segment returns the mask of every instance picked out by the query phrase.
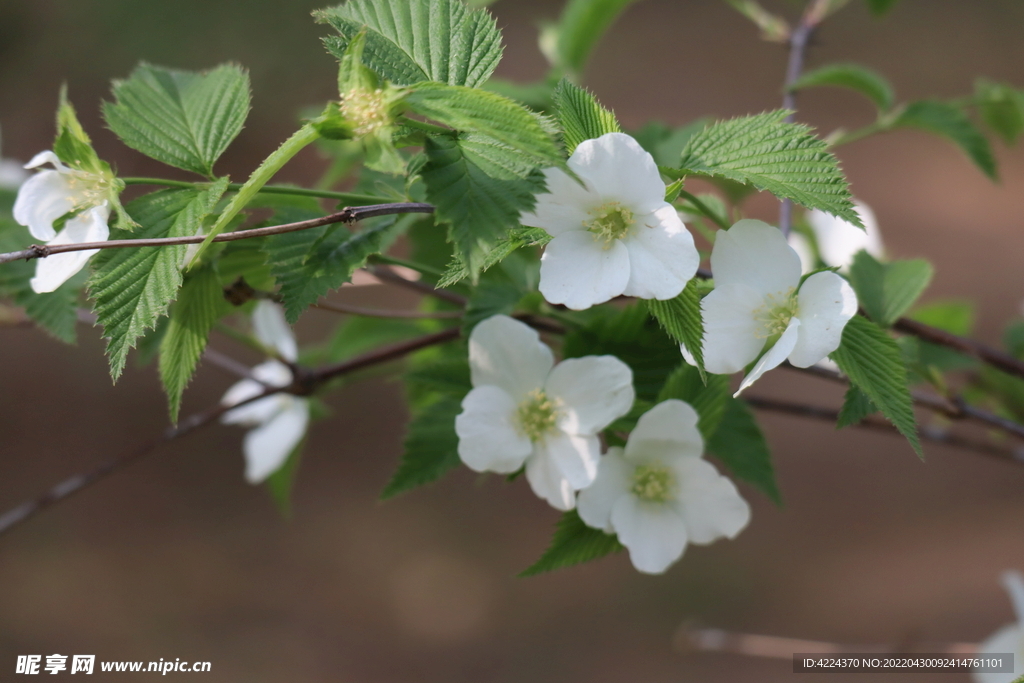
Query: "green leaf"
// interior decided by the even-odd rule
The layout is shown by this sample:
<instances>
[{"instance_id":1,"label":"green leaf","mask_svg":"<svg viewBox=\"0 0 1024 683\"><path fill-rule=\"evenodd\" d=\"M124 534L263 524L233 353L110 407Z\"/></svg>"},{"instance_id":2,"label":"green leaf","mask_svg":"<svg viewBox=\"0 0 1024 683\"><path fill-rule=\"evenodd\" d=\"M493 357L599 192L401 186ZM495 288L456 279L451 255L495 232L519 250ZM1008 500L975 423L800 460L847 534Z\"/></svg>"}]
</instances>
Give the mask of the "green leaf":
<instances>
[{"instance_id":1,"label":"green leaf","mask_svg":"<svg viewBox=\"0 0 1024 683\"><path fill-rule=\"evenodd\" d=\"M894 94L890 83L882 76L876 72L860 65L843 63L824 66L804 74L791 85L791 90L798 90L809 87L824 86L831 86L851 89L871 99L881 112L888 111L894 104Z\"/></svg>"},{"instance_id":2,"label":"green leaf","mask_svg":"<svg viewBox=\"0 0 1024 683\"><path fill-rule=\"evenodd\" d=\"M101 162L93 148L90 138L81 125L78 119L74 108L68 100L66 86L60 90L60 99L57 114L57 136L54 143L54 152L60 160L69 166L92 173L98 173L109 172L109 166Z\"/></svg>"},{"instance_id":3,"label":"green leaf","mask_svg":"<svg viewBox=\"0 0 1024 683\"><path fill-rule=\"evenodd\" d=\"M422 322L418 321L357 316L352 316L339 326L330 341L323 359L325 362L337 363L370 351L376 348L413 337L424 332ZM304 354L303 362L308 362Z\"/></svg>"},{"instance_id":4,"label":"green leaf","mask_svg":"<svg viewBox=\"0 0 1024 683\"><path fill-rule=\"evenodd\" d=\"M607 133L618 132L622 130L614 114L599 104L591 93L563 78L556 87L554 93L554 101L563 134L563 140L567 154L571 155L577 146L585 140L597 138Z\"/></svg>"},{"instance_id":5,"label":"green leaf","mask_svg":"<svg viewBox=\"0 0 1024 683\"><path fill-rule=\"evenodd\" d=\"M851 383L865 393L884 415L907 439L918 455L922 455L910 393L908 389L907 371L898 345L883 329L859 315L853 317L844 329L840 347L830 355L848 377Z\"/></svg>"},{"instance_id":6,"label":"green leaf","mask_svg":"<svg viewBox=\"0 0 1024 683\"><path fill-rule=\"evenodd\" d=\"M266 484L275 503L283 517L287 518L291 517L291 499L302 453L306 442L305 436L288 456L283 465L267 477Z\"/></svg>"},{"instance_id":7,"label":"green leaf","mask_svg":"<svg viewBox=\"0 0 1024 683\"><path fill-rule=\"evenodd\" d=\"M955 144L990 178L994 180L998 177L996 162L988 140L961 109L949 103L934 101L918 101L910 104L891 125L892 128L903 127L913 127L946 138Z\"/></svg>"},{"instance_id":8,"label":"green leaf","mask_svg":"<svg viewBox=\"0 0 1024 683\"><path fill-rule=\"evenodd\" d=\"M499 240L491 250L487 252L480 266L480 271L485 272L493 266L501 262L521 247L542 246L553 238L542 228L521 227L512 229L507 236ZM437 283L437 287L446 288L472 276L470 270L457 254L445 271L441 278Z\"/></svg>"},{"instance_id":9,"label":"green leaf","mask_svg":"<svg viewBox=\"0 0 1024 683\"><path fill-rule=\"evenodd\" d=\"M557 66L568 71L576 76L581 76L596 45L623 11L637 0L569 0L564 8L557 27Z\"/></svg>"},{"instance_id":10,"label":"green leaf","mask_svg":"<svg viewBox=\"0 0 1024 683\"><path fill-rule=\"evenodd\" d=\"M468 363L468 352L464 344L447 347L442 353L441 357L433 356L425 362L414 357L412 369L406 372L404 379L411 403L420 406L426 406L435 401L440 393L459 402L472 390L470 369Z\"/></svg>"},{"instance_id":11,"label":"green leaf","mask_svg":"<svg viewBox=\"0 0 1024 683\"><path fill-rule=\"evenodd\" d=\"M1024 129L1024 93L1009 86L981 79L976 82L976 95L978 102L979 111L986 125L999 135L1008 146L1014 144Z\"/></svg>"},{"instance_id":12,"label":"green leaf","mask_svg":"<svg viewBox=\"0 0 1024 683\"><path fill-rule=\"evenodd\" d=\"M242 129L250 107L250 91L248 75L240 66L225 64L201 73L174 70L143 63L135 69L127 80L114 82L113 91L117 103L105 102L103 106L104 117L110 127L126 145L166 164L209 177L213 177L213 165Z\"/></svg>"},{"instance_id":13,"label":"green leaf","mask_svg":"<svg viewBox=\"0 0 1024 683\"><path fill-rule=\"evenodd\" d=\"M449 396L443 396L414 416L409 425L405 443L405 449L397 471L382 493L381 498L386 499L409 490L435 481L461 463L458 453L458 437L455 431L455 417L462 412L460 399Z\"/></svg>"},{"instance_id":14,"label":"green leaf","mask_svg":"<svg viewBox=\"0 0 1024 683\"><path fill-rule=\"evenodd\" d=\"M855 386L851 385L846 392L843 405L839 414L837 425L837 429L852 425L858 424L864 419L878 410L865 393Z\"/></svg>"},{"instance_id":15,"label":"green leaf","mask_svg":"<svg viewBox=\"0 0 1024 683\"><path fill-rule=\"evenodd\" d=\"M494 140L479 136L467 135L455 139L440 137L427 139L424 148L428 160L421 172L427 191L427 199L436 206L436 220L450 222L451 237L459 258L472 275L489 263L488 255L511 230L519 226L519 215L534 208L536 194L544 190L544 176L508 147Z\"/></svg>"},{"instance_id":16,"label":"green leaf","mask_svg":"<svg viewBox=\"0 0 1024 683\"><path fill-rule=\"evenodd\" d=\"M705 378L703 354L704 329L702 319L699 294L696 279L691 279L681 293L675 298L663 301L655 300L648 301L648 309L670 336L687 349L696 361L701 377Z\"/></svg>"},{"instance_id":17,"label":"green leaf","mask_svg":"<svg viewBox=\"0 0 1024 683\"><path fill-rule=\"evenodd\" d=\"M411 85L425 80L472 87L481 86L490 76L502 56L501 34L488 11L468 9L460 0L350 0L344 4L313 13L318 22L330 24L341 36L324 38L327 50L340 59L349 43L364 27L368 30L363 60L367 67L395 85Z\"/></svg>"},{"instance_id":18,"label":"green leaf","mask_svg":"<svg viewBox=\"0 0 1024 683\"><path fill-rule=\"evenodd\" d=\"M785 19L766 10L755 0L726 0L731 6L750 20L761 30L762 38L767 41L784 43L788 41L790 36L790 28Z\"/></svg>"},{"instance_id":19,"label":"green leaf","mask_svg":"<svg viewBox=\"0 0 1024 683\"><path fill-rule=\"evenodd\" d=\"M954 300L936 301L917 308L911 313L909 317L919 322L936 327L957 335L966 336L970 334L973 329L975 320L975 304L969 300Z\"/></svg>"},{"instance_id":20,"label":"green leaf","mask_svg":"<svg viewBox=\"0 0 1024 683\"><path fill-rule=\"evenodd\" d=\"M478 323L492 316L501 314L510 315L525 293L519 286L507 280L499 279L488 279L481 282L472 290L463 319L463 333L466 337Z\"/></svg>"},{"instance_id":21,"label":"green leaf","mask_svg":"<svg viewBox=\"0 0 1024 683\"><path fill-rule=\"evenodd\" d=\"M895 261L882 263L863 250L856 254L850 269L850 279L860 304L872 320L884 327L891 327L916 301L931 281L934 271L930 263L921 259Z\"/></svg>"},{"instance_id":22,"label":"green leaf","mask_svg":"<svg viewBox=\"0 0 1024 683\"><path fill-rule=\"evenodd\" d=\"M171 311L170 320L160 348L159 371L168 399L171 423L177 424L182 394L193 375L199 360L207 344L210 331L227 307L216 269L208 266L198 270L186 280Z\"/></svg>"},{"instance_id":23,"label":"green leaf","mask_svg":"<svg viewBox=\"0 0 1024 683\"><path fill-rule=\"evenodd\" d=\"M511 149L529 156L535 165L563 165L564 161L556 144L538 117L518 103L495 93L483 90L437 83L423 83L412 87L404 102L412 111L448 126L457 131L479 133Z\"/></svg>"},{"instance_id":24,"label":"green leaf","mask_svg":"<svg viewBox=\"0 0 1024 683\"><path fill-rule=\"evenodd\" d=\"M769 446L753 414L743 401L728 396L725 402L725 409L718 428L707 441L706 448L726 465L736 478L746 481L759 489L775 502L781 505L781 496L777 486Z\"/></svg>"},{"instance_id":25,"label":"green leaf","mask_svg":"<svg viewBox=\"0 0 1024 683\"><path fill-rule=\"evenodd\" d=\"M707 381L706 385L698 369L684 362L668 377L657 399L658 403L670 399L677 399L690 403L699 415L698 428L706 442L714 435L722 421L731 393L728 375L712 375L706 376Z\"/></svg>"},{"instance_id":26,"label":"green leaf","mask_svg":"<svg viewBox=\"0 0 1024 683\"><path fill-rule=\"evenodd\" d=\"M174 299L182 281L180 268L187 248L183 245L103 250L94 258L95 272L88 285L98 322L104 329L112 376L116 382L124 367L128 352L145 331L152 328ZM207 190L165 190L147 195L131 202L127 208L142 227L133 233L112 229L110 239L181 237L195 235L212 212L227 186L227 177L214 182Z\"/></svg>"},{"instance_id":27,"label":"green leaf","mask_svg":"<svg viewBox=\"0 0 1024 683\"><path fill-rule=\"evenodd\" d=\"M889 12L898 0L866 0L868 6L872 13L877 16L883 15Z\"/></svg>"},{"instance_id":28,"label":"green leaf","mask_svg":"<svg viewBox=\"0 0 1024 683\"><path fill-rule=\"evenodd\" d=\"M825 143L813 135L807 126L782 121L790 112L779 110L716 123L690 138L682 156L681 169L682 173L724 178L768 191L781 198L787 198L805 207L821 209L863 228L853 205L847 183L834 156L828 151Z\"/></svg>"},{"instance_id":29,"label":"green leaf","mask_svg":"<svg viewBox=\"0 0 1024 683\"><path fill-rule=\"evenodd\" d=\"M1008 351L1015 357L1020 358L1024 357L1024 322L1018 321L1008 325L1004 332L1003 339L1004 344Z\"/></svg>"},{"instance_id":30,"label":"green leaf","mask_svg":"<svg viewBox=\"0 0 1024 683\"><path fill-rule=\"evenodd\" d=\"M587 526L580 517L576 510L571 510L563 514L558 523L551 543L538 561L519 574L519 577L527 577L562 568L598 559L612 553L620 552L624 549L616 536Z\"/></svg>"}]
</instances>

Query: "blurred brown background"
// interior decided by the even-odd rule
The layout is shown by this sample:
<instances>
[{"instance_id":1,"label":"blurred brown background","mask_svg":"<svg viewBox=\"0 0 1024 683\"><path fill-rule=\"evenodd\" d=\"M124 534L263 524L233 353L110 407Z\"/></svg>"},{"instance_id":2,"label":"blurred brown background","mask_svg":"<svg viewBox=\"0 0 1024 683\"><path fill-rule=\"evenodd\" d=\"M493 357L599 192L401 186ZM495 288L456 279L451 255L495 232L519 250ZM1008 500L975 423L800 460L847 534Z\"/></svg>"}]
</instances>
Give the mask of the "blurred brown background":
<instances>
[{"instance_id":1,"label":"blurred brown background","mask_svg":"<svg viewBox=\"0 0 1024 683\"><path fill-rule=\"evenodd\" d=\"M404 409L398 384L373 378L330 397L333 416L312 431L298 483L292 520L281 520L265 491L242 482L241 430L219 426L179 441L0 539L0 679L12 676L16 654L96 654L100 660L209 660L211 681L591 681L790 681L790 662L680 652L671 645L674 632L685 621L746 632L861 643L980 640L1013 617L997 576L1008 567L1024 568L1024 467L927 444L924 464L898 439L765 415L785 504L780 510L752 489L741 487L755 509L752 522L736 541L689 549L681 562L661 578L637 575L624 556L526 581L513 577L544 550L557 514L531 495L524 482L479 481L467 471L384 504L375 500L398 458ZM25 160L52 143L52 115L59 85L64 80L100 152L126 175L173 174L120 145L97 118L110 78L126 76L137 60L195 69L234 59L252 70L254 112L219 167L239 180L293 129L299 109L333 97L335 64L317 42L324 31L308 18L316 0L252 0L242 4L192 0L6 0L0 4L0 118L4 156ZM1022 300L1024 155L997 146L1004 181L993 186L950 145L922 134L903 132L857 143L839 152L857 195L875 208L892 255L931 257L939 271L927 299L964 295L979 301L979 337L994 342ZM160 432L167 419L155 368L130 367L116 388L110 383L98 330L82 328L79 347L69 349L30 329L0 329L0 505L3 510ZM777 107L785 56L781 47L760 42L755 29L721 1L645 0L632 7L597 50L586 82L630 126L655 118L676 125L704 115L734 116ZM904 0L883 20L875 20L857 0L820 30L808 62L859 61L890 75L901 98L966 95L978 74L1024 86L1024 4L1011 0ZM521 81L541 76L545 67L536 45L537 20L557 16L561 2L503 0L493 6L508 45L498 74ZM855 95L830 89L802 95L800 118L826 132L869 122L871 106ZM839 390L779 370L758 384L759 392L840 404ZM207 365L186 395L185 412L213 403L234 379ZM372 306L413 305L405 295L380 287L342 293ZM312 152L285 169L283 179L309 183L323 164ZM301 337L315 340L334 320L312 311L298 325ZM256 361L221 339L214 345L247 361ZM908 678L861 675L864 682ZM796 2L773 5L794 14ZM832 678L804 673L806 683Z\"/></svg>"}]
</instances>

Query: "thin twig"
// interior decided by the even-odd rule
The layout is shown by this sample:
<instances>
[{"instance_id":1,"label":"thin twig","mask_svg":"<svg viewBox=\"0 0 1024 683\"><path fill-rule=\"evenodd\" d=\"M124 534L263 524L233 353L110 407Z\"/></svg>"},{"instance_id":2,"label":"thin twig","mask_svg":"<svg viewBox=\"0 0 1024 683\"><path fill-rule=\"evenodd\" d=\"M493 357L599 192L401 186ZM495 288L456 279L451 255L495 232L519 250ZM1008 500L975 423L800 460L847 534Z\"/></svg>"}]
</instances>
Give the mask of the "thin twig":
<instances>
[{"instance_id":1,"label":"thin twig","mask_svg":"<svg viewBox=\"0 0 1024 683\"><path fill-rule=\"evenodd\" d=\"M410 280L402 276L390 268L383 266L368 266L366 271L383 281L391 283L445 300L464 308L468 302L467 298L454 292L437 288L428 283L416 280Z\"/></svg>"},{"instance_id":2,"label":"thin twig","mask_svg":"<svg viewBox=\"0 0 1024 683\"><path fill-rule=\"evenodd\" d=\"M349 223L377 216L411 213L432 213L434 209L433 205L420 203L392 203L360 207L349 207L339 212L315 219L299 222L220 234L212 239L216 242L233 241L304 230L340 222ZM0 264L20 260L30 260L68 252L117 248L153 247L194 244L202 243L206 238L202 235L180 237L124 240L111 240L99 242L53 245L33 245L24 250L0 254Z\"/></svg>"},{"instance_id":3,"label":"thin twig","mask_svg":"<svg viewBox=\"0 0 1024 683\"><path fill-rule=\"evenodd\" d=\"M974 340L958 336L937 328L906 318L900 318L893 325L894 330L914 336L925 341L952 349L979 359L1009 374L1024 378L1024 362L1012 356Z\"/></svg>"},{"instance_id":4,"label":"thin twig","mask_svg":"<svg viewBox=\"0 0 1024 683\"><path fill-rule=\"evenodd\" d=\"M419 311L373 309L337 302L322 301L313 305L314 308L343 314L368 317L395 319L450 319L459 318L464 314L460 311L435 311L431 312Z\"/></svg>"}]
</instances>

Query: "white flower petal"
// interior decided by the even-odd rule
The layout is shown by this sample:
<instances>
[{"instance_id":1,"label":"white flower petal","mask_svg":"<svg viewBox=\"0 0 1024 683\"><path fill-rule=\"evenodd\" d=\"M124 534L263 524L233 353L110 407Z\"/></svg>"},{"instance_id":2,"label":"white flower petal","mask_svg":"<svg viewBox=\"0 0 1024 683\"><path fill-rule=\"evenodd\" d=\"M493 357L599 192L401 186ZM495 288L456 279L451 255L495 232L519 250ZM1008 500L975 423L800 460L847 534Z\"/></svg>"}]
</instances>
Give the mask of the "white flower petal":
<instances>
[{"instance_id":1,"label":"white flower petal","mask_svg":"<svg viewBox=\"0 0 1024 683\"><path fill-rule=\"evenodd\" d=\"M290 368L276 359L272 359L258 365L253 368L251 372L254 378L265 385L276 387L285 387L293 382L293 376Z\"/></svg>"},{"instance_id":2,"label":"white flower petal","mask_svg":"<svg viewBox=\"0 0 1024 683\"><path fill-rule=\"evenodd\" d=\"M627 295L647 299L665 300L677 296L696 272L699 265L700 258L691 235L672 206L663 202L663 206L653 213L637 218L638 224L623 241L629 252L630 264L630 277L623 293Z\"/></svg>"},{"instance_id":3,"label":"white flower petal","mask_svg":"<svg viewBox=\"0 0 1024 683\"><path fill-rule=\"evenodd\" d=\"M797 318L793 318L787 328L779 338L773 347L762 356L743 380L733 397L738 397L744 390L750 386L766 372L778 366L789 357L796 345L801 327L801 321Z\"/></svg>"},{"instance_id":4,"label":"white flower petal","mask_svg":"<svg viewBox=\"0 0 1024 683\"><path fill-rule=\"evenodd\" d=\"M855 202L855 208L865 226L863 230L844 220L816 209L808 212L807 219L815 233L822 259L827 265L847 268L852 264L855 254L863 249L875 257L881 257L884 251L876 218L871 208L860 202Z\"/></svg>"},{"instance_id":5,"label":"white flower petal","mask_svg":"<svg viewBox=\"0 0 1024 683\"><path fill-rule=\"evenodd\" d=\"M624 461L622 448L612 447L599 461L597 476L593 483L579 492L577 498L577 510L584 523L593 528L600 529L608 533L614 532L611 522L611 515L614 504L621 497L630 495L633 468Z\"/></svg>"},{"instance_id":6,"label":"white flower petal","mask_svg":"<svg viewBox=\"0 0 1024 683\"><path fill-rule=\"evenodd\" d=\"M76 197L66 177L57 171L45 170L34 175L22 184L17 195L13 209L13 216L18 223L28 227L31 234L36 239L48 242L57 235L53 227L53 222L76 207Z\"/></svg>"},{"instance_id":7,"label":"white flower petal","mask_svg":"<svg viewBox=\"0 0 1024 683\"><path fill-rule=\"evenodd\" d=\"M283 308L277 303L267 300L260 300L257 304L252 315L253 329L256 337L264 346L274 349L287 361L295 362L298 356L296 340L291 329L286 321Z\"/></svg>"},{"instance_id":8,"label":"white flower petal","mask_svg":"<svg viewBox=\"0 0 1024 683\"><path fill-rule=\"evenodd\" d=\"M716 286L737 283L745 284L764 295L768 294L785 293L790 289L798 286L801 273L801 265L799 257L778 229L758 220L747 219L736 222L729 230L717 232L711 258L711 263Z\"/></svg>"},{"instance_id":9,"label":"white flower petal","mask_svg":"<svg viewBox=\"0 0 1024 683\"><path fill-rule=\"evenodd\" d=\"M280 396L285 400L280 403L281 409L270 420L246 434L243 448L246 461L246 481L255 484L261 482L284 465L289 455L301 441L307 429L309 418L308 400L292 396Z\"/></svg>"},{"instance_id":10,"label":"white flower petal","mask_svg":"<svg viewBox=\"0 0 1024 683\"><path fill-rule=\"evenodd\" d=\"M655 210L664 203L665 187L653 157L632 137L623 133L608 133L598 138L586 140L579 144L568 161L569 166L587 185L590 189L601 196L604 202L617 201L637 214L646 214Z\"/></svg>"},{"instance_id":11,"label":"white flower petal","mask_svg":"<svg viewBox=\"0 0 1024 683\"><path fill-rule=\"evenodd\" d=\"M635 399L635 393L632 383L632 370L615 356L589 356L582 358L567 359L556 366L550 374L545 384L545 391L550 398L559 400L561 413L558 423L560 429L573 434L595 434L616 419L628 413Z\"/></svg>"},{"instance_id":12,"label":"white flower petal","mask_svg":"<svg viewBox=\"0 0 1024 683\"><path fill-rule=\"evenodd\" d=\"M554 304L563 304L574 310L582 310L611 299L623 293L630 276L630 263L628 250L620 240L615 240L607 247L592 234L585 231L571 231L556 236L546 247L541 262L539 289L547 301Z\"/></svg>"},{"instance_id":13,"label":"white flower petal","mask_svg":"<svg viewBox=\"0 0 1024 683\"><path fill-rule=\"evenodd\" d=\"M600 441L595 435L575 435L556 430L534 445L533 459L548 459L575 492L592 484L596 476L600 457Z\"/></svg>"},{"instance_id":14,"label":"white flower petal","mask_svg":"<svg viewBox=\"0 0 1024 683\"><path fill-rule=\"evenodd\" d=\"M1019 623L1024 625L1024 576L1018 571L1005 571L1001 577L1003 585L1009 594Z\"/></svg>"},{"instance_id":15,"label":"white flower petal","mask_svg":"<svg viewBox=\"0 0 1024 683\"><path fill-rule=\"evenodd\" d=\"M669 399L658 404L642 415L627 442L624 453L625 459L635 464L670 457L674 459L681 457L700 457L703 452L703 440L697 427L698 415L690 404L676 399Z\"/></svg>"},{"instance_id":16,"label":"white flower petal","mask_svg":"<svg viewBox=\"0 0 1024 683\"><path fill-rule=\"evenodd\" d=\"M93 249L57 254L38 260L35 275L30 282L32 289L37 293L45 293L54 291L83 268L91 256L99 250ZM48 245L72 244L107 241L109 234L108 224L109 210L105 203L89 210L67 221L64 229Z\"/></svg>"},{"instance_id":17,"label":"white flower petal","mask_svg":"<svg viewBox=\"0 0 1024 683\"><path fill-rule=\"evenodd\" d=\"M472 331L469 342L469 360L473 387L492 385L504 389L516 404L522 401L529 392L542 388L554 362L550 348L541 341L538 332L523 323L503 315L497 315L480 322Z\"/></svg>"},{"instance_id":18,"label":"white flower petal","mask_svg":"<svg viewBox=\"0 0 1024 683\"><path fill-rule=\"evenodd\" d=\"M750 507L740 495L732 481L718 473L714 466L702 458L679 458L671 465L679 478L680 488L677 505L686 523L689 541L696 544L708 544L721 537L734 538L750 521Z\"/></svg>"},{"instance_id":19,"label":"white flower petal","mask_svg":"<svg viewBox=\"0 0 1024 683\"><path fill-rule=\"evenodd\" d=\"M525 474L531 488L537 496L545 500L553 507L559 510L565 511L573 509L575 502L575 493L570 483L550 457L539 457L535 455L527 459Z\"/></svg>"},{"instance_id":20,"label":"white flower petal","mask_svg":"<svg viewBox=\"0 0 1024 683\"><path fill-rule=\"evenodd\" d=\"M554 236L573 230L585 230L584 224L592 218L588 211L602 204L601 197L582 186L562 170L553 167L544 171L548 192L536 195L536 205L534 211L521 213L520 220L521 225L541 228Z\"/></svg>"},{"instance_id":21,"label":"white flower petal","mask_svg":"<svg viewBox=\"0 0 1024 683\"><path fill-rule=\"evenodd\" d=\"M765 343L761 329L762 325L755 316L755 311L765 305L764 295L744 283L719 284L701 302L705 333L703 348L705 367L708 372L719 374L730 374L741 370L758 356ZM695 365L691 357L686 360Z\"/></svg>"},{"instance_id":22,"label":"white flower petal","mask_svg":"<svg viewBox=\"0 0 1024 683\"><path fill-rule=\"evenodd\" d=\"M53 151L44 151L35 155L29 162L24 165L24 169L34 169L47 163L52 164L61 174L66 174L72 172L68 166L64 165Z\"/></svg>"},{"instance_id":23,"label":"white flower petal","mask_svg":"<svg viewBox=\"0 0 1024 683\"><path fill-rule=\"evenodd\" d=\"M857 313L858 305L857 298L852 288L845 279L835 273L826 271L811 275L801 286L798 296L798 317L801 323L796 344L788 359L796 367L808 367L824 359L839 347L845 325Z\"/></svg>"},{"instance_id":24,"label":"white flower petal","mask_svg":"<svg viewBox=\"0 0 1024 683\"><path fill-rule=\"evenodd\" d=\"M1012 683L1024 670L1024 662L1020 661L1024 653L1024 628L1017 624L1011 624L1000 629L978 646L977 656L982 657L999 653L1014 653L1014 673L972 672L972 679L977 683Z\"/></svg>"},{"instance_id":25,"label":"white flower petal","mask_svg":"<svg viewBox=\"0 0 1024 683\"><path fill-rule=\"evenodd\" d=\"M786 238L789 244L797 254L800 259L802 274L806 274L814 270L817 265L816 256L808 239L801 233L794 231Z\"/></svg>"},{"instance_id":26,"label":"white flower petal","mask_svg":"<svg viewBox=\"0 0 1024 683\"><path fill-rule=\"evenodd\" d=\"M489 471L501 473L511 473L519 469L534 449L531 440L517 430L515 425L516 401L498 386L484 385L473 389L462 401L463 412L456 417L455 430L459 438L458 451L460 458L469 467L477 472Z\"/></svg>"},{"instance_id":27,"label":"white flower petal","mask_svg":"<svg viewBox=\"0 0 1024 683\"><path fill-rule=\"evenodd\" d=\"M686 523L678 512L671 504L646 503L629 494L618 499L612 508L611 521L621 543L629 550L630 558L635 568L643 573L660 574L681 557L688 541Z\"/></svg>"}]
</instances>

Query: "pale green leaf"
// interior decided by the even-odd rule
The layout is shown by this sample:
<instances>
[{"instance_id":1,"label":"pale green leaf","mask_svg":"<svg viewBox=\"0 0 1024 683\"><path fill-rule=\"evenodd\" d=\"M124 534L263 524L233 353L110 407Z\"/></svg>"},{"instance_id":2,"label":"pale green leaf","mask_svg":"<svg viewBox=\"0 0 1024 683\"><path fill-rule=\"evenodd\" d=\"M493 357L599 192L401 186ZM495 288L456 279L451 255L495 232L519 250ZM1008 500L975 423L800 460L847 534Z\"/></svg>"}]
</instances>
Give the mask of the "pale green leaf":
<instances>
[{"instance_id":1,"label":"pale green leaf","mask_svg":"<svg viewBox=\"0 0 1024 683\"><path fill-rule=\"evenodd\" d=\"M996 83L980 78L976 83L976 95L980 114L987 125L1002 138L1007 145L1014 144L1024 129L1024 93L1007 85Z\"/></svg>"},{"instance_id":2,"label":"pale green leaf","mask_svg":"<svg viewBox=\"0 0 1024 683\"><path fill-rule=\"evenodd\" d=\"M785 19L768 11L756 0L726 0L731 6L750 20L761 30L762 38L768 41L782 43L788 41L790 36L790 28Z\"/></svg>"},{"instance_id":3,"label":"pale green leaf","mask_svg":"<svg viewBox=\"0 0 1024 683\"><path fill-rule=\"evenodd\" d=\"M918 101L910 104L891 125L892 128L909 127L920 129L948 139L955 144L990 178L994 180L998 178L997 165L988 140L962 110L953 104L935 101Z\"/></svg>"},{"instance_id":4,"label":"pale green leaf","mask_svg":"<svg viewBox=\"0 0 1024 683\"><path fill-rule=\"evenodd\" d=\"M675 298L663 301L655 300L648 301L648 309L669 335L689 351L697 363L701 377L705 378L703 354L704 330L696 279L691 279L681 293Z\"/></svg>"},{"instance_id":5,"label":"pale green leaf","mask_svg":"<svg viewBox=\"0 0 1024 683\"><path fill-rule=\"evenodd\" d=\"M250 92L248 75L240 66L227 64L202 73L174 70L141 63L127 80L114 82L113 91L117 103L104 102L103 111L107 123L126 145L166 164L212 177L213 165L242 129L250 107Z\"/></svg>"},{"instance_id":6,"label":"pale green leaf","mask_svg":"<svg viewBox=\"0 0 1024 683\"><path fill-rule=\"evenodd\" d=\"M623 548L616 536L587 526L575 510L570 510L561 517L550 545L538 561L519 574L520 577L526 577L598 559L609 554L620 552Z\"/></svg>"},{"instance_id":7,"label":"pale green leaf","mask_svg":"<svg viewBox=\"0 0 1024 683\"><path fill-rule=\"evenodd\" d=\"M852 317L844 329L840 347L830 355L853 385L863 391L883 414L907 439L918 454L922 453L919 441L911 396L908 387L907 372L899 346L885 331L860 315Z\"/></svg>"},{"instance_id":8,"label":"pale green leaf","mask_svg":"<svg viewBox=\"0 0 1024 683\"><path fill-rule=\"evenodd\" d=\"M965 336L969 335L973 329L975 321L975 303L969 300L952 299L952 300L935 301L917 308L908 316L914 320L946 331L956 335Z\"/></svg>"},{"instance_id":9,"label":"pale green leaf","mask_svg":"<svg viewBox=\"0 0 1024 683\"><path fill-rule=\"evenodd\" d=\"M915 302L931 281L934 271L930 263L922 259L894 261L882 263L862 249L855 257L850 270L850 281L857 295L858 302L872 320L884 327L891 327Z\"/></svg>"},{"instance_id":10,"label":"pale green leaf","mask_svg":"<svg viewBox=\"0 0 1024 683\"><path fill-rule=\"evenodd\" d=\"M182 394L193 375L199 360L207 344L210 331L215 323L228 307L224 297L217 272L213 267L207 266L195 272L185 282L171 311L169 324L160 346L159 372L168 398L171 423L177 423Z\"/></svg>"},{"instance_id":11,"label":"pale green leaf","mask_svg":"<svg viewBox=\"0 0 1024 683\"><path fill-rule=\"evenodd\" d=\"M455 431L455 418L462 410L460 401L455 397L443 396L414 416L409 425L403 455L397 470L380 496L385 499L417 487L435 481L461 463L458 453L458 437Z\"/></svg>"},{"instance_id":12,"label":"pale green leaf","mask_svg":"<svg viewBox=\"0 0 1024 683\"><path fill-rule=\"evenodd\" d=\"M791 85L791 89L796 90L819 86L831 86L851 89L867 97L882 111L890 110L894 102L894 95L892 87L886 79L875 71L856 64L841 63L823 66L806 73Z\"/></svg>"},{"instance_id":13,"label":"pale green leaf","mask_svg":"<svg viewBox=\"0 0 1024 683\"><path fill-rule=\"evenodd\" d=\"M858 226L863 226L853 206L847 182L840 169L836 158L828 151L825 143L813 135L807 126L783 122L789 111L780 110L725 121L712 125L690 138L682 156L681 173L723 178L752 186L759 190L766 190L781 198L787 198L805 207L821 209Z\"/></svg>"},{"instance_id":14,"label":"pale green leaf","mask_svg":"<svg viewBox=\"0 0 1024 683\"><path fill-rule=\"evenodd\" d=\"M637 0L568 0L557 25L557 39L556 50L558 66L576 76L581 76L596 45L624 10Z\"/></svg>"},{"instance_id":15,"label":"pale green leaf","mask_svg":"<svg viewBox=\"0 0 1024 683\"><path fill-rule=\"evenodd\" d=\"M781 505L781 496L777 486L769 446L754 416L743 401L730 397L726 401L724 412L718 427L706 443L706 448L725 464L736 478L747 482L755 486L777 503Z\"/></svg>"},{"instance_id":16,"label":"pale green leaf","mask_svg":"<svg viewBox=\"0 0 1024 683\"><path fill-rule=\"evenodd\" d=\"M349 42L364 28L368 29L363 59L366 66L395 85L411 85L425 80L472 87L481 86L490 76L502 56L501 36L493 18L486 10L468 8L459 0L350 0L344 4L314 13L318 22L330 24L341 35L324 38L326 48L340 60Z\"/></svg>"},{"instance_id":17,"label":"pale green leaf","mask_svg":"<svg viewBox=\"0 0 1024 683\"><path fill-rule=\"evenodd\" d=\"M182 282L180 267L185 255L185 245L102 250L94 259L95 272L88 285L98 322L104 329L112 377L116 380L121 374L129 351L144 332L153 327L174 299ZM133 233L112 229L110 239L181 237L195 235L202 226L204 219L212 213L227 186L227 179L223 177L206 190L163 190L134 200L126 207L142 227Z\"/></svg>"},{"instance_id":18,"label":"pale green leaf","mask_svg":"<svg viewBox=\"0 0 1024 683\"><path fill-rule=\"evenodd\" d=\"M585 140L597 138L607 133L621 132L621 128L614 114L600 105L591 93L563 78L558 84L554 92L554 102L563 133L563 140L567 154L571 155L577 146Z\"/></svg>"}]
</instances>

